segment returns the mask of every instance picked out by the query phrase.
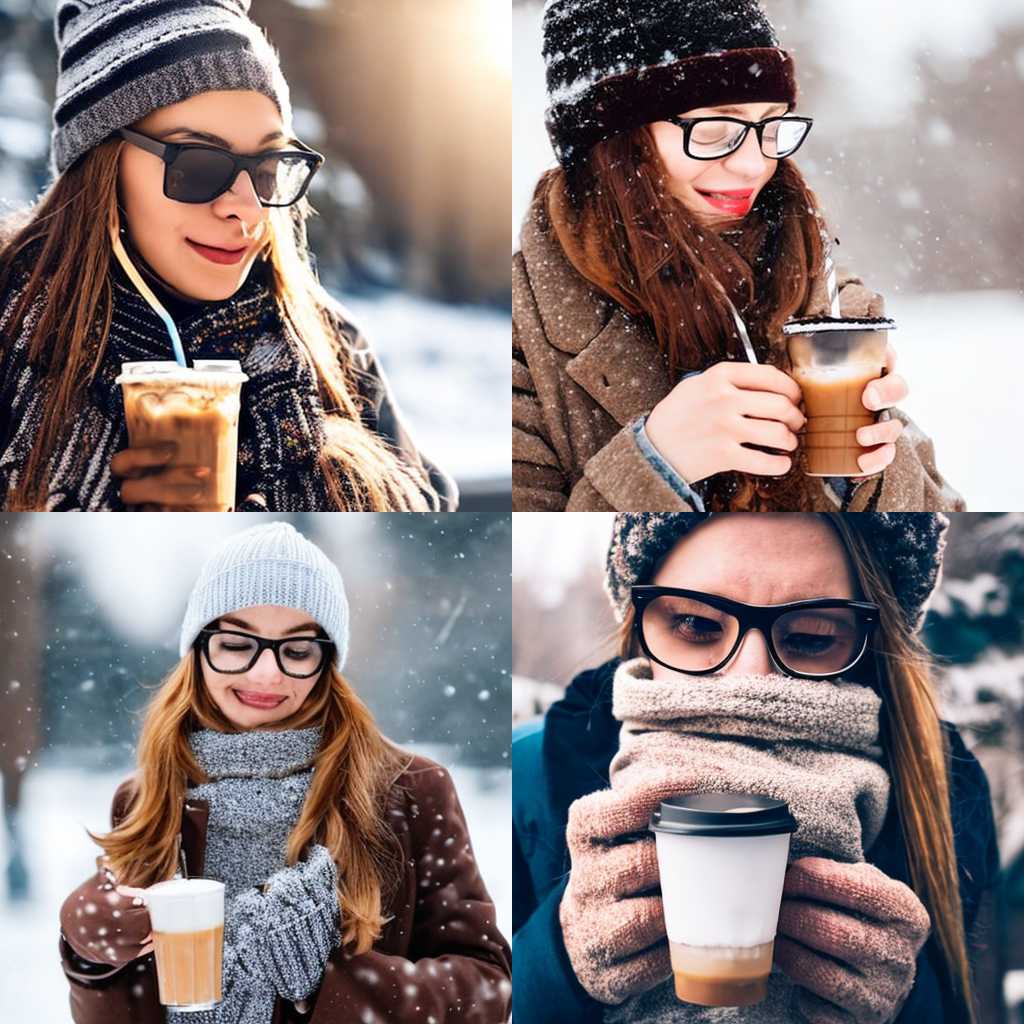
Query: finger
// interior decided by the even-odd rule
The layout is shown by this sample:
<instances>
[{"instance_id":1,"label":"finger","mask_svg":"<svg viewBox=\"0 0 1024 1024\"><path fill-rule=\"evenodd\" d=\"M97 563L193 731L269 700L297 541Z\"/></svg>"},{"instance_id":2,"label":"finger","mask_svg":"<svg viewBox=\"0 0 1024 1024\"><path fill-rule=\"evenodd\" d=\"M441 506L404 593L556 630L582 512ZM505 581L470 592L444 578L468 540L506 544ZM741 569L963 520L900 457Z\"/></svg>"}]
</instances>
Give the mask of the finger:
<instances>
[{"instance_id":1,"label":"finger","mask_svg":"<svg viewBox=\"0 0 1024 1024\"><path fill-rule=\"evenodd\" d=\"M884 471L894 460L896 452L895 444L885 444L873 450L858 456L858 465L864 474L871 475Z\"/></svg>"},{"instance_id":2,"label":"finger","mask_svg":"<svg viewBox=\"0 0 1024 1024\"><path fill-rule=\"evenodd\" d=\"M165 465L177 449L177 445L173 441L158 445L133 447L115 453L111 460L111 472L116 476L129 479L136 479L148 470Z\"/></svg>"},{"instance_id":3,"label":"finger","mask_svg":"<svg viewBox=\"0 0 1024 1024\"><path fill-rule=\"evenodd\" d=\"M806 422L806 416L788 397L773 392L755 391L742 391L740 411L746 417L777 421L786 425L794 433L802 429Z\"/></svg>"},{"instance_id":4,"label":"finger","mask_svg":"<svg viewBox=\"0 0 1024 1024\"><path fill-rule=\"evenodd\" d=\"M574 853L587 849L595 843L606 845L616 838L647 829L651 813L661 800L681 792L678 778L667 776L650 785L600 790L577 799L570 807L566 835L570 851Z\"/></svg>"},{"instance_id":5,"label":"finger","mask_svg":"<svg viewBox=\"0 0 1024 1024\"><path fill-rule=\"evenodd\" d=\"M787 869L784 882L784 895L793 898L809 899L855 911L880 922L907 922L926 932L930 926L927 911L912 889L901 881L891 878L875 866L866 862L844 863L821 857L805 857L793 861Z\"/></svg>"},{"instance_id":6,"label":"finger","mask_svg":"<svg viewBox=\"0 0 1024 1024\"><path fill-rule=\"evenodd\" d=\"M157 476L151 475L125 481L121 489L122 502L126 505L137 505L147 503L155 503L161 506L181 506L201 502L206 492L206 486L194 477L189 481L186 473L169 470Z\"/></svg>"},{"instance_id":7,"label":"finger","mask_svg":"<svg viewBox=\"0 0 1024 1024\"><path fill-rule=\"evenodd\" d=\"M776 936L773 960L791 981L823 999L844 1009L864 1004L864 995L858 988L864 985L860 978L842 965L784 937Z\"/></svg>"},{"instance_id":8,"label":"finger","mask_svg":"<svg viewBox=\"0 0 1024 1024\"><path fill-rule=\"evenodd\" d=\"M789 472L792 467L792 458L788 456L773 455L741 446L736 449L737 453L733 461L732 468L738 471L757 475L770 476L782 476Z\"/></svg>"},{"instance_id":9,"label":"finger","mask_svg":"<svg viewBox=\"0 0 1024 1024\"><path fill-rule=\"evenodd\" d=\"M891 374L894 373L897 360L897 354L891 342L887 344L886 355L886 361L885 365L887 374Z\"/></svg>"},{"instance_id":10,"label":"finger","mask_svg":"<svg viewBox=\"0 0 1024 1024\"><path fill-rule=\"evenodd\" d=\"M605 970L607 1002L614 1004L620 1003L630 996L644 992L654 988L671 977L671 966L670 955L667 941L662 941L658 945L635 956L622 961Z\"/></svg>"},{"instance_id":11,"label":"finger","mask_svg":"<svg viewBox=\"0 0 1024 1024\"><path fill-rule=\"evenodd\" d=\"M754 444L786 451L795 451L798 446L798 436L784 424L774 420L765 420L742 417L738 428L737 437L741 443Z\"/></svg>"},{"instance_id":12,"label":"finger","mask_svg":"<svg viewBox=\"0 0 1024 1024\"><path fill-rule=\"evenodd\" d=\"M890 443L895 443L903 431L904 425L902 421L896 418L859 428L856 433L857 442L863 447L871 447L875 445Z\"/></svg>"},{"instance_id":13,"label":"finger","mask_svg":"<svg viewBox=\"0 0 1024 1024\"><path fill-rule=\"evenodd\" d=\"M798 404L802 398L801 389L794 379L776 367L765 364L735 363L729 365L728 376L733 385L745 390L775 392L788 398L794 404Z\"/></svg>"},{"instance_id":14,"label":"finger","mask_svg":"<svg viewBox=\"0 0 1024 1024\"><path fill-rule=\"evenodd\" d=\"M144 898L146 889L124 885L117 885L114 890L121 895Z\"/></svg>"},{"instance_id":15,"label":"finger","mask_svg":"<svg viewBox=\"0 0 1024 1024\"><path fill-rule=\"evenodd\" d=\"M605 952L605 962L609 965L626 960L666 939L662 901L660 897L641 897L622 901L600 909L600 920L595 920L595 940Z\"/></svg>"},{"instance_id":16,"label":"finger","mask_svg":"<svg viewBox=\"0 0 1024 1024\"><path fill-rule=\"evenodd\" d=\"M585 871L576 870L572 876L575 895L581 899L599 895L603 898L625 899L658 888L660 880L655 844L653 838L609 847L593 846L585 856L589 858L599 858L599 861L590 860Z\"/></svg>"},{"instance_id":17,"label":"finger","mask_svg":"<svg viewBox=\"0 0 1024 1024\"><path fill-rule=\"evenodd\" d=\"M799 1015L798 1021L808 1024L856 1024L852 1015L840 1009L828 1001L824 1000L805 989L797 988L795 992L796 998L796 1010Z\"/></svg>"},{"instance_id":18,"label":"finger","mask_svg":"<svg viewBox=\"0 0 1024 1024\"><path fill-rule=\"evenodd\" d=\"M894 946L888 939L887 929L852 915L848 912L805 900L785 898L781 902L778 929L779 934L817 951L859 968L867 967L880 962L889 962L881 952ZM895 957L892 961L906 963L903 958Z\"/></svg>"},{"instance_id":19,"label":"finger","mask_svg":"<svg viewBox=\"0 0 1024 1024\"><path fill-rule=\"evenodd\" d=\"M909 390L905 380L901 375L893 374L875 379L867 384L864 391L862 401L866 409L874 411L892 407L907 397Z\"/></svg>"}]
</instances>

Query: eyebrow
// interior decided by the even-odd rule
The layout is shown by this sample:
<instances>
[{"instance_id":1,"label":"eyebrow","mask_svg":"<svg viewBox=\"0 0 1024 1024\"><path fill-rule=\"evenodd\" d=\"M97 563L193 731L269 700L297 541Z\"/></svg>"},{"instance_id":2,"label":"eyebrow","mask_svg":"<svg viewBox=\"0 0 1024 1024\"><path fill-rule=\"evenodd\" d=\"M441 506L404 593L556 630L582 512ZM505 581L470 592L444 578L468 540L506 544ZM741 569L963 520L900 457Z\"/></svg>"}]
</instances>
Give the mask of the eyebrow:
<instances>
[{"instance_id":1,"label":"eyebrow","mask_svg":"<svg viewBox=\"0 0 1024 1024\"><path fill-rule=\"evenodd\" d=\"M158 137L162 139L178 134L184 134L213 143L229 150L233 149L232 143L212 133L192 129L185 127L179 127L162 132ZM278 131L273 131L264 136L257 145L262 146L278 138L283 139L287 142L296 142L295 138L288 138Z\"/></svg>"},{"instance_id":2,"label":"eyebrow","mask_svg":"<svg viewBox=\"0 0 1024 1024\"><path fill-rule=\"evenodd\" d=\"M721 113L736 114L743 114L744 112L740 107L731 106L723 106L707 108ZM769 112L782 110L783 111L789 110L787 104L778 104L769 108Z\"/></svg>"},{"instance_id":3,"label":"eyebrow","mask_svg":"<svg viewBox=\"0 0 1024 1024\"><path fill-rule=\"evenodd\" d=\"M287 636L299 632L310 630L319 631L318 623L312 622L308 622L290 628L284 631L282 636ZM229 616L221 616L218 621L222 623L228 623L255 632L256 628L243 620Z\"/></svg>"}]
</instances>

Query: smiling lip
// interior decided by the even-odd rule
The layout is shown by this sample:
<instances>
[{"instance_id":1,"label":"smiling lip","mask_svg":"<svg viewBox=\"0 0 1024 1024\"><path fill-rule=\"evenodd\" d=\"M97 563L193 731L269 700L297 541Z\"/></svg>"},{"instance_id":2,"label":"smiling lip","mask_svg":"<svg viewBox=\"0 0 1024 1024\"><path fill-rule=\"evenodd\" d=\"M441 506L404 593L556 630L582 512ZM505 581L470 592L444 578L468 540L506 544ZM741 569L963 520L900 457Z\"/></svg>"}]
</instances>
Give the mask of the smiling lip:
<instances>
[{"instance_id":1,"label":"smiling lip","mask_svg":"<svg viewBox=\"0 0 1024 1024\"><path fill-rule=\"evenodd\" d=\"M234 694L245 705L264 709L275 708L287 698L281 696L236 690L233 690Z\"/></svg>"},{"instance_id":2,"label":"smiling lip","mask_svg":"<svg viewBox=\"0 0 1024 1024\"><path fill-rule=\"evenodd\" d=\"M708 204L721 211L736 215L743 215L750 211L754 190L705 190L697 189Z\"/></svg>"},{"instance_id":3,"label":"smiling lip","mask_svg":"<svg viewBox=\"0 0 1024 1024\"><path fill-rule=\"evenodd\" d=\"M201 244L190 239L186 239L187 243L199 254L211 262L222 264L233 264L239 262L248 250L248 245L235 249L228 249Z\"/></svg>"}]
</instances>

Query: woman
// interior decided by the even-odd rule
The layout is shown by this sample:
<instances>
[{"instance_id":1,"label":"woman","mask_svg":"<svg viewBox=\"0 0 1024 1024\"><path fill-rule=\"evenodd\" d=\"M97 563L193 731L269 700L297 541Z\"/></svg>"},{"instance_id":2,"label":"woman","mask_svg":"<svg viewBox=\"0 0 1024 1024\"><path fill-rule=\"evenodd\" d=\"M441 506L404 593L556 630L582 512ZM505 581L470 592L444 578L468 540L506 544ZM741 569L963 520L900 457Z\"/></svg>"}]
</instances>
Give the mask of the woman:
<instances>
[{"instance_id":1,"label":"woman","mask_svg":"<svg viewBox=\"0 0 1024 1024\"><path fill-rule=\"evenodd\" d=\"M181 874L216 878L226 884L224 1001L209 1013L167 1014L168 1021L269 1023L391 1020L494 1023L508 1017L510 962L507 944L495 926L495 910L477 870L463 813L449 775L438 764L395 748L379 732L369 712L341 674L348 645L348 607L340 574L321 551L283 522L253 527L227 540L204 565L187 606L179 641L182 657L149 704L139 743L139 770L114 794L111 833L92 837L103 849L96 874L69 896L62 907L60 945L75 1024L144 1024L166 1020L158 996L148 913L136 890Z\"/></svg>"},{"instance_id":2,"label":"woman","mask_svg":"<svg viewBox=\"0 0 1024 1024\"><path fill-rule=\"evenodd\" d=\"M894 405L908 395L890 347L884 378L866 386L862 401L869 411L886 414L858 431L861 477L808 478L793 453L804 420L800 389L787 374L781 327L788 318L827 313L824 225L816 199L790 158L806 138L812 119L793 115L797 95L793 63L756 1L667 3L655 0L600 5L578 0L554 0L546 5L544 27L549 99L547 126L560 166L540 178L513 266L513 421L514 507L519 510L951 510L964 505L936 471L931 442ZM840 272L838 282L843 315L879 316L884 304L854 276Z\"/></svg>"},{"instance_id":3,"label":"woman","mask_svg":"<svg viewBox=\"0 0 1024 1024\"><path fill-rule=\"evenodd\" d=\"M608 556L607 587L620 622L619 657L579 677L545 717L544 728L514 743L514 1016L533 1021L687 1021L732 1019L674 999L648 816L668 790L702 792L738 784L799 807L775 947L774 1001L743 1011L743 1021L959 1022L971 1020L971 964L977 965L998 868L996 836L986 777L952 725L938 719L930 661L917 633L939 575L947 520L934 514L617 515ZM801 606L798 617L781 604L831 598L828 615ZM699 609L677 590L704 592L712 603ZM742 726L728 716L740 706L748 709ZM771 611L772 628L754 618L759 610ZM645 694L646 710L636 708L636 693Z\"/></svg>"},{"instance_id":4,"label":"woman","mask_svg":"<svg viewBox=\"0 0 1024 1024\"><path fill-rule=\"evenodd\" d=\"M416 450L367 341L316 279L307 247L305 221L312 211L305 193L323 158L295 138L287 84L269 42L247 16L248 0L211 0L175 7L132 0L104 3L64 0L55 14L59 60L51 160L54 182L33 208L0 239L0 504L9 510L190 509L210 485L210 466L168 466L174 448L129 447L118 375L122 361L172 359L177 336L187 359L237 358L248 376L242 392L236 510L453 510L458 500L452 480Z\"/></svg>"}]
</instances>

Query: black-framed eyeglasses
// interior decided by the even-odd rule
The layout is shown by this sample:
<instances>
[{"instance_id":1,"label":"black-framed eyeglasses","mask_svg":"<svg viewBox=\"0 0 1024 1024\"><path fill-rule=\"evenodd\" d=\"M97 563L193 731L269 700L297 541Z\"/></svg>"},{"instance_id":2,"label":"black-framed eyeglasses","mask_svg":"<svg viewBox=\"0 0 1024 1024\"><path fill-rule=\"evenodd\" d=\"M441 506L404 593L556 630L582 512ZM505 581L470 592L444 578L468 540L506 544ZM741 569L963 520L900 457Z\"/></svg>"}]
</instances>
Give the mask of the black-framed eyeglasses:
<instances>
[{"instance_id":1,"label":"black-framed eyeglasses","mask_svg":"<svg viewBox=\"0 0 1024 1024\"><path fill-rule=\"evenodd\" d=\"M785 115L768 118L757 123L726 116L691 118L666 117L667 121L683 129L683 142L685 155L698 160L712 160L721 159L740 148L752 128L756 133L761 151L768 159L783 159L793 155L804 142L813 124L813 118Z\"/></svg>"},{"instance_id":2,"label":"black-framed eyeglasses","mask_svg":"<svg viewBox=\"0 0 1024 1024\"><path fill-rule=\"evenodd\" d=\"M199 631L198 643L210 667L220 673L243 673L250 670L265 649L272 649L279 668L287 675L298 678L306 678L320 672L333 646L333 642L327 639L314 637L289 637L270 639L241 631L205 628Z\"/></svg>"},{"instance_id":3,"label":"black-framed eyeglasses","mask_svg":"<svg viewBox=\"0 0 1024 1024\"><path fill-rule=\"evenodd\" d=\"M116 133L130 143L159 157L165 164L163 190L166 197L184 203L209 203L229 190L241 171L247 171L260 202L264 207L285 207L294 204L304 195L314 175L324 161L324 156L294 139L291 144L298 148L269 150L253 155L239 155L217 146L204 143L168 143L128 128L122 128Z\"/></svg>"},{"instance_id":4,"label":"black-framed eyeglasses","mask_svg":"<svg viewBox=\"0 0 1024 1024\"><path fill-rule=\"evenodd\" d=\"M715 673L730 661L748 630L755 627L762 633L773 661L783 672L801 679L830 679L851 671L863 657L878 621L878 606L870 602L823 598L766 606L751 605L696 590L655 586L633 586L630 593L635 612L634 629L646 656L667 668L694 676Z\"/></svg>"}]
</instances>

